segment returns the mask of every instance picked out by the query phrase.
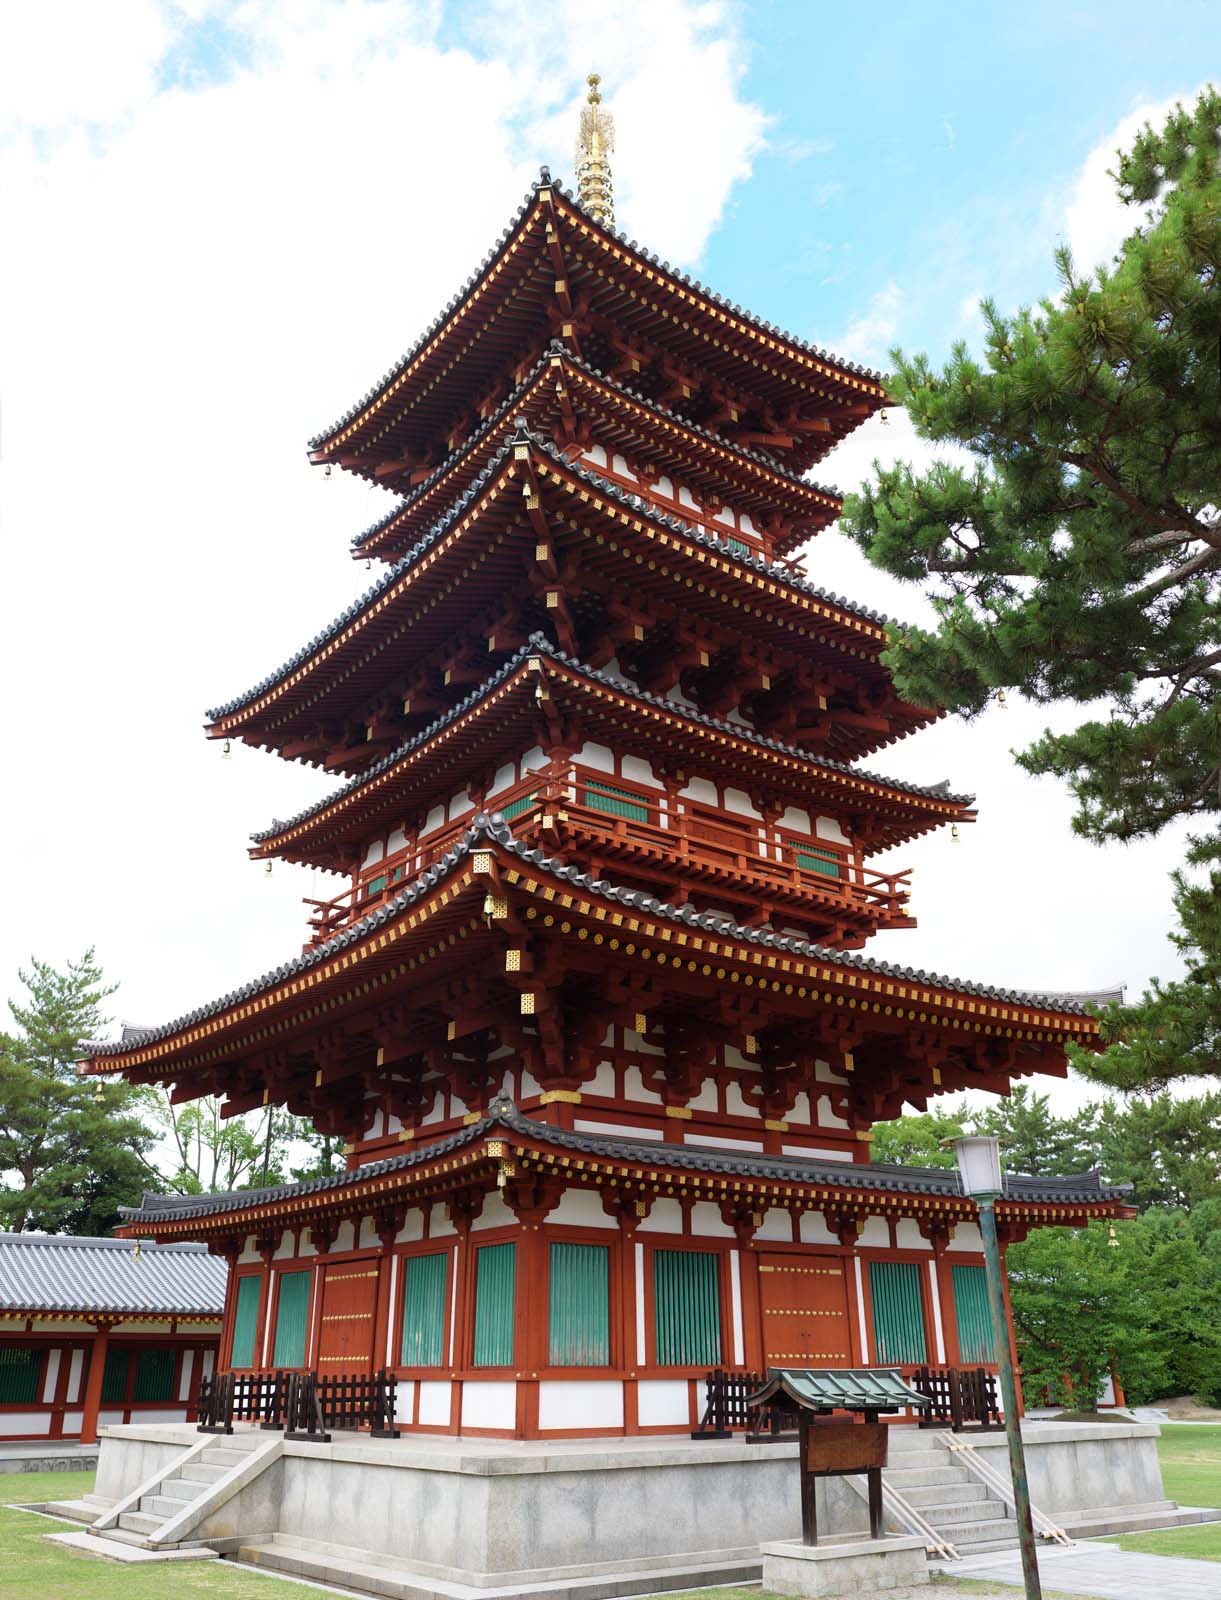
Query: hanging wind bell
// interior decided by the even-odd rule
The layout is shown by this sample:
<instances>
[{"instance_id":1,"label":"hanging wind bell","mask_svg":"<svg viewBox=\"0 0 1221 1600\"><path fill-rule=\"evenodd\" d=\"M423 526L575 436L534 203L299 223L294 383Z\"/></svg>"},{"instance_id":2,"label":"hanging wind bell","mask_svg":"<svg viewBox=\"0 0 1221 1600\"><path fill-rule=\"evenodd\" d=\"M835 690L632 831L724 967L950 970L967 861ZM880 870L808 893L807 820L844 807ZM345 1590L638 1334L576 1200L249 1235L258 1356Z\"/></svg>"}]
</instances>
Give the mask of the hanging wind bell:
<instances>
[{"instance_id":1,"label":"hanging wind bell","mask_svg":"<svg viewBox=\"0 0 1221 1600\"><path fill-rule=\"evenodd\" d=\"M998 703L1002 709L1007 709L1007 700L1004 688L1001 688L998 693Z\"/></svg>"},{"instance_id":2,"label":"hanging wind bell","mask_svg":"<svg viewBox=\"0 0 1221 1600\"><path fill-rule=\"evenodd\" d=\"M222 760L232 760L231 740L227 739L223 742L222 751Z\"/></svg>"},{"instance_id":3,"label":"hanging wind bell","mask_svg":"<svg viewBox=\"0 0 1221 1600\"><path fill-rule=\"evenodd\" d=\"M951 839L953 843L958 843L960 838L958 828L956 823L953 823L951 830Z\"/></svg>"},{"instance_id":4,"label":"hanging wind bell","mask_svg":"<svg viewBox=\"0 0 1221 1600\"><path fill-rule=\"evenodd\" d=\"M273 863L268 859L265 870L264 877L269 877L272 875Z\"/></svg>"}]
</instances>

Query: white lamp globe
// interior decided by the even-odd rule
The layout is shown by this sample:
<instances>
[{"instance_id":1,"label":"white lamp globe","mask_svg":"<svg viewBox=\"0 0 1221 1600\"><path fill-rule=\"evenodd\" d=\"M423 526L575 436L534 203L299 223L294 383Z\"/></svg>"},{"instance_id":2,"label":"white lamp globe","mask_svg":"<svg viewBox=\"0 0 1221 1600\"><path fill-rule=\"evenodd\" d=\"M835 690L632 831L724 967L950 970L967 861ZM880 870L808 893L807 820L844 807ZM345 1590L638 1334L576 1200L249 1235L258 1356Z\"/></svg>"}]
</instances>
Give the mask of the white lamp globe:
<instances>
[{"instance_id":1,"label":"white lamp globe","mask_svg":"<svg viewBox=\"0 0 1221 1600\"><path fill-rule=\"evenodd\" d=\"M998 1137L987 1135L965 1135L952 1141L955 1152L964 1191L969 1196L998 1195L1002 1192L1003 1184Z\"/></svg>"}]
</instances>

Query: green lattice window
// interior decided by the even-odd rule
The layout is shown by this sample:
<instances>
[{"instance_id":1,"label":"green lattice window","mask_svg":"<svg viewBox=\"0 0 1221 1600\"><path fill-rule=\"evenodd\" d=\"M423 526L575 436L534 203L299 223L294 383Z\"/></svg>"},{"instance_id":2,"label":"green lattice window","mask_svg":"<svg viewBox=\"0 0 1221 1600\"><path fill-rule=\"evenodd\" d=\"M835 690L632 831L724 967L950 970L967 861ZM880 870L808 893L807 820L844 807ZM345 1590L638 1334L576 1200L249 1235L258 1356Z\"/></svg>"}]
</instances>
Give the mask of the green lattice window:
<instances>
[{"instance_id":1,"label":"green lattice window","mask_svg":"<svg viewBox=\"0 0 1221 1600\"><path fill-rule=\"evenodd\" d=\"M658 1250L653 1253L654 1327L656 1364L713 1367L722 1361L718 1257L709 1251Z\"/></svg>"},{"instance_id":2,"label":"green lattice window","mask_svg":"<svg viewBox=\"0 0 1221 1600\"><path fill-rule=\"evenodd\" d=\"M40 1350L34 1348L13 1346L0 1348L0 1404L22 1404L37 1401L42 1363Z\"/></svg>"},{"instance_id":3,"label":"green lattice window","mask_svg":"<svg viewBox=\"0 0 1221 1600\"><path fill-rule=\"evenodd\" d=\"M511 1366L514 1356L514 1330L516 1246L512 1242L479 1248L476 1258L476 1291L473 1366Z\"/></svg>"},{"instance_id":4,"label":"green lattice window","mask_svg":"<svg viewBox=\"0 0 1221 1600\"><path fill-rule=\"evenodd\" d=\"M927 1351L920 1278L920 1266L914 1262L875 1262L869 1264L875 1343L878 1362L885 1365L921 1364L927 1362Z\"/></svg>"},{"instance_id":5,"label":"green lattice window","mask_svg":"<svg viewBox=\"0 0 1221 1600\"><path fill-rule=\"evenodd\" d=\"M145 1348L139 1351L136 1357L136 1367L133 1394L133 1400L148 1402L165 1402L174 1399L174 1381L176 1366L176 1352L172 1349Z\"/></svg>"},{"instance_id":6,"label":"green lattice window","mask_svg":"<svg viewBox=\"0 0 1221 1600\"><path fill-rule=\"evenodd\" d=\"M404 1264L403 1312L401 1360L405 1366L440 1366L443 1360L448 1252L407 1257Z\"/></svg>"},{"instance_id":7,"label":"green lattice window","mask_svg":"<svg viewBox=\"0 0 1221 1600\"><path fill-rule=\"evenodd\" d=\"M621 789L598 780L585 779L583 783L581 794L582 802L592 810L633 821L647 823L649 819L649 807L636 792Z\"/></svg>"},{"instance_id":8,"label":"green lattice window","mask_svg":"<svg viewBox=\"0 0 1221 1600\"><path fill-rule=\"evenodd\" d=\"M129 1363L129 1351L111 1348L106 1353L100 1400L105 1403L115 1403L124 1401L126 1397Z\"/></svg>"},{"instance_id":9,"label":"green lattice window","mask_svg":"<svg viewBox=\"0 0 1221 1600\"><path fill-rule=\"evenodd\" d=\"M254 1365L254 1349L257 1317L260 1294L260 1279L258 1274L245 1274L239 1278L235 1308L230 1363L232 1368L246 1368Z\"/></svg>"},{"instance_id":10,"label":"green lattice window","mask_svg":"<svg viewBox=\"0 0 1221 1600\"><path fill-rule=\"evenodd\" d=\"M395 866L391 874L391 882L396 883L402 880L404 873L404 865L400 864Z\"/></svg>"},{"instance_id":11,"label":"green lattice window","mask_svg":"<svg viewBox=\"0 0 1221 1600\"><path fill-rule=\"evenodd\" d=\"M737 554L742 555L751 553L751 546L742 540L732 536L726 536L724 541L729 548Z\"/></svg>"},{"instance_id":12,"label":"green lattice window","mask_svg":"<svg viewBox=\"0 0 1221 1600\"><path fill-rule=\"evenodd\" d=\"M609 1248L602 1245L570 1243L552 1243L550 1247L549 1332L549 1363L558 1366L607 1366L610 1359L609 1308Z\"/></svg>"},{"instance_id":13,"label":"green lattice window","mask_svg":"<svg viewBox=\"0 0 1221 1600\"><path fill-rule=\"evenodd\" d=\"M802 868L825 876L837 878L841 876L841 857L832 851L802 846L795 849L795 857L797 865Z\"/></svg>"},{"instance_id":14,"label":"green lattice window","mask_svg":"<svg viewBox=\"0 0 1221 1600\"><path fill-rule=\"evenodd\" d=\"M522 815L537 803L537 790L533 790L520 796L499 808L501 816L507 821L511 821Z\"/></svg>"},{"instance_id":15,"label":"green lattice window","mask_svg":"<svg viewBox=\"0 0 1221 1600\"><path fill-rule=\"evenodd\" d=\"M309 1268L298 1271L280 1273L277 1294L275 1332L273 1350L273 1362L276 1367L303 1367L305 1363L308 1313L312 1272Z\"/></svg>"},{"instance_id":16,"label":"green lattice window","mask_svg":"<svg viewBox=\"0 0 1221 1600\"><path fill-rule=\"evenodd\" d=\"M964 1364L992 1363L995 1359L994 1342L984 1267L973 1265L953 1265L952 1280L960 1355Z\"/></svg>"},{"instance_id":17,"label":"green lattice window","mask_svg":"<svg viewBox=\"0 0 1221 1600\"><path fill-rule=\"evenodd\" d=\"M385 890L387 885L387 879L384 873L370 880L365 886L364 891L365 896L371 896Z\"/></svg>"}]
</instances>

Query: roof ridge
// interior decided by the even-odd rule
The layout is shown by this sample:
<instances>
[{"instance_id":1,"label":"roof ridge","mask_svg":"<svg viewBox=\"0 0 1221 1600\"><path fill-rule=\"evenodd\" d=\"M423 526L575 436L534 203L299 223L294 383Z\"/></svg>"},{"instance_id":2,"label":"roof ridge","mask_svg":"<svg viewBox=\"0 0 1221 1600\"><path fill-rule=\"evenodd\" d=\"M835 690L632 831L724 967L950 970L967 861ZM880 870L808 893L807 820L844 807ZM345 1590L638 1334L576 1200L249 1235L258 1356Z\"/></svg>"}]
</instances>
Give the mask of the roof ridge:
<instances>
[{"instance_id":1,"label":"roof ridge","mask_svg":"<svg viewBox=\"0 0 1221 1600\"><path fill-rule=\"evenodd\" d=\"M830 1160L824 1157L737 1151L691 1143L659 1144L626 1136L569 1129L527 1117L511 1097L498 1094L478 1120L439 1139L343 1172L266 1189L192 1198L198 1205L161 1212L167 1219L224 1210L223 1201L236 1201L247 1205L264 1204L361 1183L436 1160L503 1127L541 1143L605 1155L628 1154L638 1162L700 1169L728 1165L760 1178L786 1175L796 1181L824 1182L837 1188L890 1189L899 1192L932 1192L962 1197L961 1177L956 1170ZM1041 1193L1061 1199L1075 1192L1081 1199L1104 1200L1130 1191L1131 1185L1102 1186L1097 1168L1085 1173L1043 1178L1006 1174L1004 1198L1037 1199ZM122 1207L120 1212L129 1219L158 1219L157 1209Z\"/></svg>"},{"instance_id":2,"label":"roof ridge","mask_svg":"<svg viewBox=\"0 0 1221 1600\"><path fill-rule=\"evenodd\" d=\"M496 243L419 336L398 359L366 393L328 427L310 438L308 447L317 450L366 410L425 348L465 302L527 220L541 190L549 189L569 202L586 225L634 253L676 283L721 307L748 328L786 342L791 348L852 376L865 378L884 388L884 376L818 347L748 311L631 240L625 234L604 226L589 215L568 188L553 179L544 165Z\"/></svg>"},{"instance_id":3,"label":"roof ridge","mask_svg":"<svg viewBox=\"0 0 1221 1600\"><path fill-rule=\"evenodd\" d=\"M1057 1011L1065 1015L1089 1015L1080 1004L1050 1002L1045 995L978 984L825 947L811 941L744 926L716 913L699 913L599 879L514 838L508 825L480 811L457 842L412 882L379 907L329 939L233 991L136 1038L99 1047L90 1059L126 1053L193 1025L326 960L386 924L449 875L469 855L480 840L489 839L516 856L577 887L687 927L693 926L745 943L817 960L832 966L1004 1002Z\"/></svg>"},{"instance_id":4,"label":"roof ridge","mask_svg":"<svg viewBox=\"0 0 1221 1600\"><path fill-rule=\"evenodd\" d=\"M525 442L612 500L617 500L654 523L791 589L868 622L885 627L893 622L886 615L855 604L838 595L825 591L791 568L765 560L751 552L742 552L674 515L662 511L593 472L568 462L560 452L519 421L516 427L479 475L417 542L317 634L276 669L244 693L204 713L210 724L230 715L278 683L331 638L343 626L363 613L387 588L416 565L456 519L479 496L508 457L513 445Z\"/></svg>"},{"instance_id":5,"label":"roof ridge","mask_svg":"<svg viewBox=\"0 0 1221 1600\"><path fill-rule=\"evenodd\" d=\"M562 651L538 631L498 669L450 709L332 793L279 824L249 835L253 843L261 844L345 799L387 771L485 698L532 653L543 653L586 677L687 720L824 769L906 793L970 805L975 796L941 791L940 785L921 785L876 774L771 738L747 726L740 725L667 699L626 681L622 682Z\"/></svg>"},{"instance_id":6,"label":"roof ridge","mask_svg":"<svg viewBox=\"0 0 1221 1600\"><path fill-rule=\"evenodd\" d=\"M428 492L444 474L451 470L499 425L507 420L523 392L535 383L551 360L559 354L579 372L610 387L637 404L642 405L662 418L690 431L732 454L736 454L793 484L842 501L843 496L839 488L815 482L775 460L766 453L725 438L699 423L668 410L649 397L577 356L559 340L553 338L533 366L496 410L479 424L459 447L448 455L424 480L402 496L386 515L352 538L351 549L360 549L377 533L382 531Z\"/></svg>"}]
</instances>

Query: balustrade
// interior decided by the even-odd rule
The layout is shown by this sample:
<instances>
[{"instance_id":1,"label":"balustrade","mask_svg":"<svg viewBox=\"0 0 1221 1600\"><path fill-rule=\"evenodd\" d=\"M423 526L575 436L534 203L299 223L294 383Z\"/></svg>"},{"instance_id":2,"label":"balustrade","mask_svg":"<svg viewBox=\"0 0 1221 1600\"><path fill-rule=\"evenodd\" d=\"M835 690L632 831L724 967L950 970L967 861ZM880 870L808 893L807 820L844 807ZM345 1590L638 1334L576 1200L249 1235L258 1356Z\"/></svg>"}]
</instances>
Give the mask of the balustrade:
<instances>
[{"instance_id":1,"label":"balustrade","mask_svg":"<svg viewBox=\"0 0 1221 1600\"><path fill-rule=\"evenodd\" d=\"M664 807L658 790L576 765L529 775L487 802L518 835L558 849L575 842L587 853L631 867L633 876L678 877L732 894L748 889L752 897L778 900L801 916L815 910L832 920L845 915L865 932L906 919L911 870L888 874L859 867L846 846L688 800L681 801L682 810ZM470 812L363 870L355 886L328 901L310 899L312 944L319 944L399 891L448 851L470 825Z\"/></svg>"}]
</instances>

